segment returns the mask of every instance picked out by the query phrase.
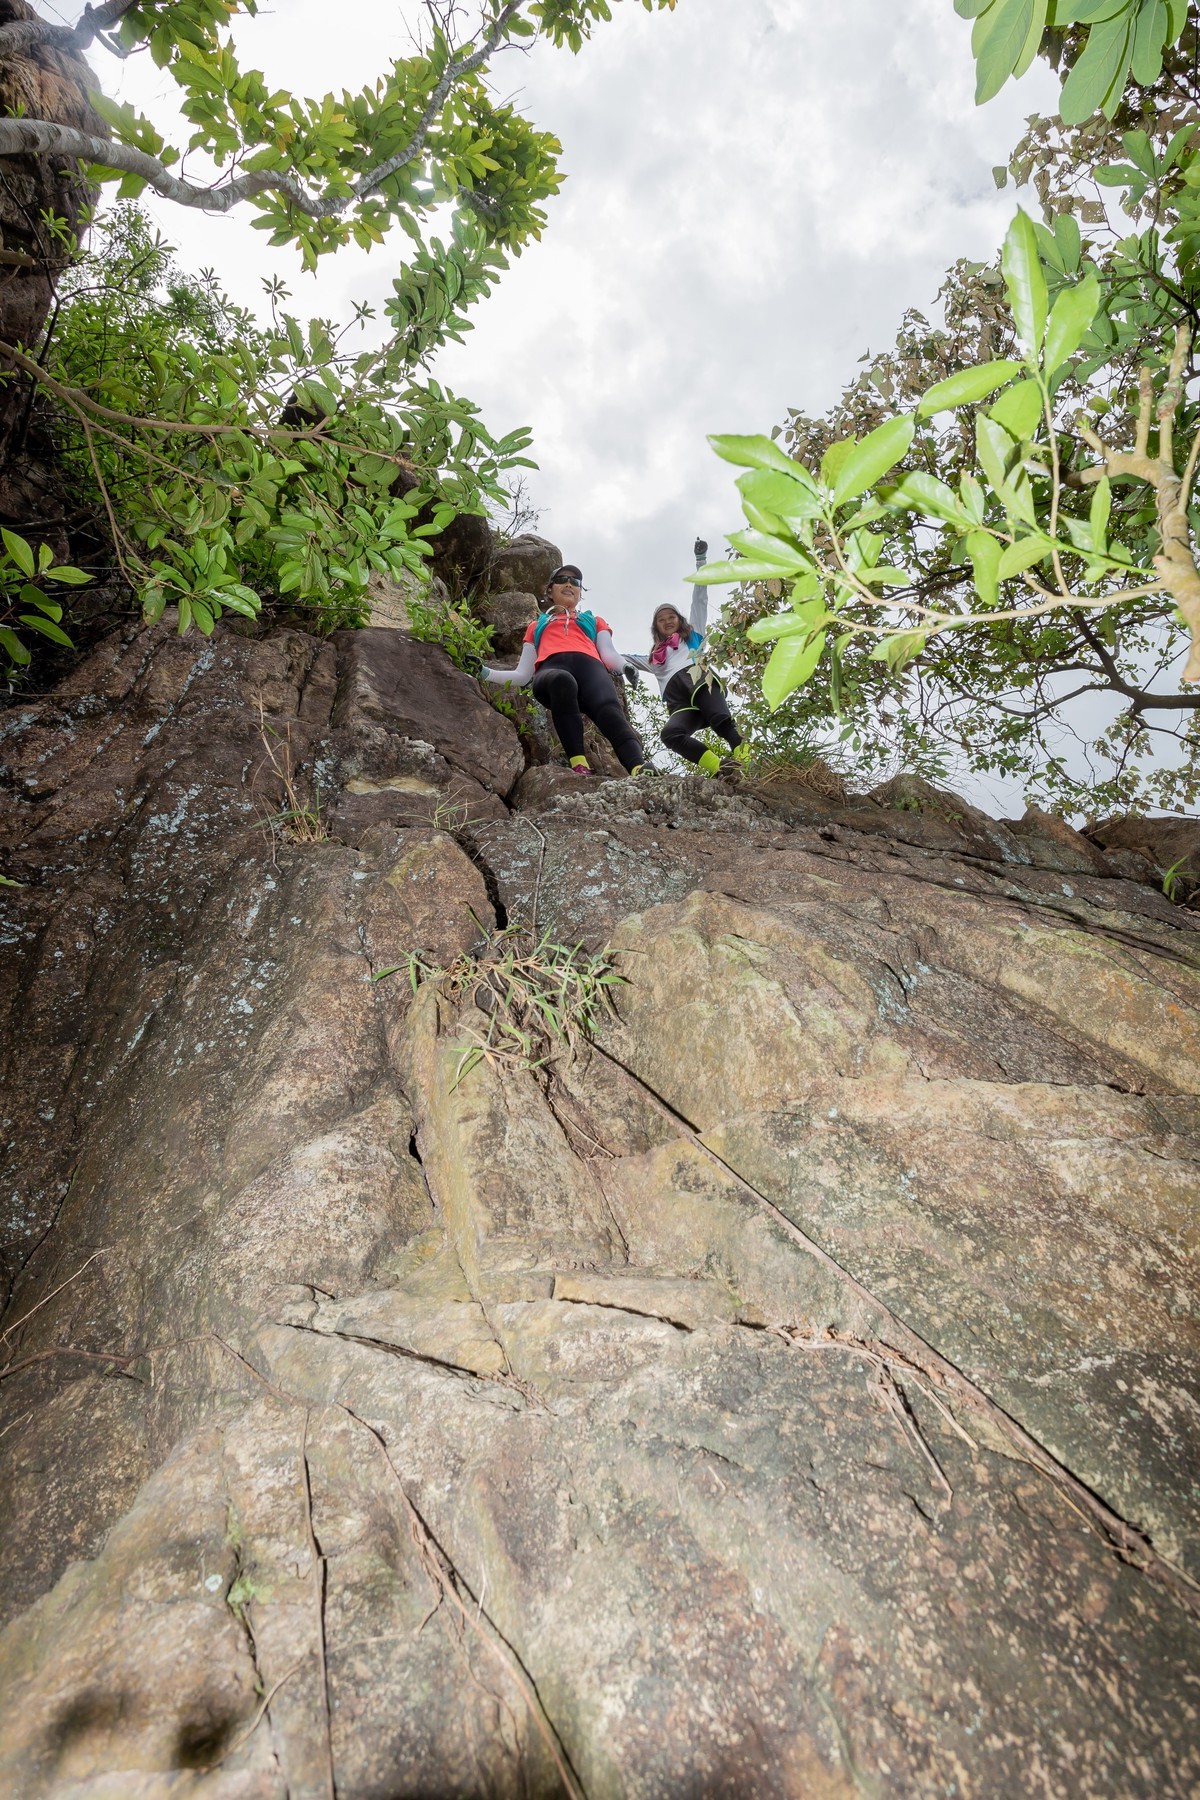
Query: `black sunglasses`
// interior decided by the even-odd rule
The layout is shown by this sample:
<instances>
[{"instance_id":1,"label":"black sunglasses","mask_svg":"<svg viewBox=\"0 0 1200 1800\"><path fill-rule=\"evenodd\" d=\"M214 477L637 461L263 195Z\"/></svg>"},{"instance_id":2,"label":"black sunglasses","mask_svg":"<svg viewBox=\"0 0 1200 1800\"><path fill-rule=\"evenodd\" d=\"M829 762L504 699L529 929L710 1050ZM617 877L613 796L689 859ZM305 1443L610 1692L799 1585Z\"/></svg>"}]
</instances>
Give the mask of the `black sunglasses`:
<instances>
[{"instance_id":1,"label":"black sunglasses","mask_svg":"<svg viewBox=\"0 0 1200 1800\"><path fill-rule=\"evenodd\" d=\"M556 574L552 579L550 585L564 585L579 588L582 592L583 586L582 581L579 577L561 574Z\"/></svg>"}]
</instances>

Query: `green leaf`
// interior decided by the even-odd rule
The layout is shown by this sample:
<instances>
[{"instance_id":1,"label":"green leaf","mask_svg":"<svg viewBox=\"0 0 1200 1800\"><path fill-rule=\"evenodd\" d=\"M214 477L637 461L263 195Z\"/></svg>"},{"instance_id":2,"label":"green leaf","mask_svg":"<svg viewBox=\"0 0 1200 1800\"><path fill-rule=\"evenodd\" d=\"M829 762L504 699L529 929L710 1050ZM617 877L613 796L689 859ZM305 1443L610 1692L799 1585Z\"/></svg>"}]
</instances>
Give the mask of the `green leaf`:
<instances>
[{"instance_id":1,"label":"green leaf","mask_svg":"<svg viewBox=\"0 0 1200 1800\"><path fill-rule=\"evenodd\" d=\"M742 495L744 506L752 506L773 516L789 526L801 525L823 513L823 503L815 489L775 470L755 469L738 476L737 485Z\"/></svg>"},{"instance_id":2,"label":"green leaf","mask_svg":"<svg viewBox=\"0 0 1200 1800\"><path fill-rule=\"evenodd\" d=\"M987 606L995 605L998 597L998 572L1002 545L988 532L976 531L968 534L966 541L967 551L972 563L975 588L981 602Z\"/></svg>"},{"instance_id":3,"label":"green leaf","mask_svg":"<svg viewBox=\"0 0 1200 1800\"><path fill-rule=\"evenodd\" d=\"M1161 72L1163 59L1163 42L1167 26L1167 11L1163 0L1142 0L1135 23L1131 65L1134 79L1143 87L1152 86ZM1153 165L1148 173L1153 174Z\"/></svg>"},{"instance_id":4,"label":"green leaf","mask_svg":"<svg viewBox=\"0 0 1200 1800\"><path fill-rule=\"evenodd\" d=\"M52 641L68 648L72 647L72 641L59 625L41 614L30 613L20 615L20 623L29 628L38 632Z\"/></svg>"},{"instance_id":5,"label":"green leaf","mask_svg":"<svg viewBox=\"0 0 1200 1800\"><path fill-rule=\"evenodd\" d=\"M36 572L35 558L31 547L24 538L6 528L0 528L0 536L11 560L26 577L33 578Z\"/></svg>"},{"instance_id":6,"label":"green leaf","mask_svg":"<svg viewBox=\"0 0 1200 1800\"><path fill-rule=\"evenodd\" d=\"M835 478L833 492L834 505L839 505L855 498L879 481L905 454L911 444L915 428L915 415L906 414L887 420L871 432L846 455Z\"/></svg>"},{"instance_id":7,"label":"green leaf","mask_svg":"<svg viewBox=\"0 0 1200 1800\"><path fill-rule=\"evenodd\" d=\"M1018 339L1032 361L1040 348L1045 328L1048 298L1045 280L1041 269L1033 220L1020 208L1006 236L1002 252L1001 264Z\"/></svg>"},{"instance_id":8,"label":"green leaf","mask_svg":"<svg viewBox=\"0 0 1200 1800\"><path fill-rule=\"evenodd\" d=\"M10 627L0 626L0 648L12 663L23 666L28 665L31 660L30 652Z\"/></svg>"},{"instance_id":9,"label":"green leaf","mask_svg":"<svg viewBox=\"0 0 1200 1800\"><path fill-rule=\"evenodd\" d=\"M889 496L891 504L927 515L942 518L952 523L968 527L972 524L972 520L951 488L939 479L923 471L907 473Z\"/></svg>"},{"instance_id":10,"label":"green leaf","mask_svg":"<svg viewBox=\"0 0 1200 1800\"><path fill-rule=\"evenodd\" d=\"M749 558L758 562L776 565L779 570L788 573L808 569L811 565L807 557L784 541L763 532L750 530L731 534L729 540L730 544Z\"/></svg>"},{"instance_id":11,"label":"green leaf","mask_svg":"<svg viewBox=\"0 0 1200 1800\"><path fill-rule=\"evenodd\" d=\"M763 695L772 711L777 710L787 695L809 680L819 661L824 647L825 633L822 628L807 635L795 635L782 639L776 646L763 672L762 685Z\"/></svg>"},{"instance_id":12,"label":"green leaf","mask_svg":"<svg viewBox=\"0 0 1200 1800\"><path fill-rule=\"evenodd\" d=\"M1045 370L1051 375L1075 353L1091 325L1100 302L1100 285L1095 269L1088 271L1081 281L1061 292L1056 300L1048 322L1045 341Z\"/></svg>"},{"instance_id":13,"label":"green leaf","mask_svg":"<svg viewBox=\"0 0 1200 1800\"><path fill-rule=\"evenodd\" d=\"M995 0L977 19L972 32L971 48L977 64L976 104L983 104L997 94L1015 68L1024 48L1033 16L1033 0Z\"/></svg>"},{"instance_id":14,"label":"green leaf","mask_svg":"<svg viewBox=\"0 0 1200 1800\"><path fill-rule=\"evenodd\" d=\"M707 563L702 569L689 572L682 579L693 585L716 585L741 584L749 581L779 579L784 578L785 572L776 561L767 562L748 558L735 561ZM280 585L282 590L285 584L282 580Z\"/></svg>"},{"instance_id":15,"label":"green leaf","mask_svg":"<svg viewBox=\"0 0 1200 1800\"><path fill-rule=\"evenodd\" d=\"M1066 125L1082 124L1103 108L1107 112L1115 91L1119 99L1132 53L1133 26L1132 13L1128 9L1093 25L1082 53L1071 70L1063 86L1059 108L1061 118Z\"/></svg>"},{"instance_id":16,"label":"green leaf","mask_svg":"<svg viewBox=\"0 0 1200 1800\"><path fill-rule=\"evenodd\" d=\"M1136 4L1138 0L1055 0L1053 24L1060 28L1073 23L1092 23L1115 16L1128 10L1131 4Z\"/></svg>"},{"instance_id":17,"label":"green leaf","mask_svg":"<svg viewBox=\"0 0 1200 1800\"><path fill-rule=\"evenodd\" d=\"M815 621L811 616L800 616L793 612L772 615L755 620L746 629L746 637L752 642L761 644L778 639L800 635L807 638L813 632Z\"/></svg>"},{"instance_id":18,"label":"green leaf","mask_svg":"<svg viewBox=\"0 0 1200 1800\"><path fill-rule=\"evenodd\" d=\"M777 470L789 475L793 479L813 485L811 476L803 467L792 460L770 439L764 436L713 435L707 439L719 457L738 466Z\"/></svg>"},{"instance_id":19,"label":"green leaf","mask_svg":"<svg viewBox=\"0 0 1200 1800\"><path fill-rule=\"evenodd\" d=\"M1058 242L1065 269L1070 273L1078 268L1081 254L1081 237L1079 225L1072 212L1058 214L1054 226L1054 234Z\"/></svg>"},{"instance_id":20,"label":"green leaf","mask_svg":"<svg viewBox=\"0 0 1200 1800\"><path fill-rule=\"evenodd\" d=\"M58 602L49 598L36 588L26 583L21 590L20 599L23 604L32 604L42 613L56 622L60 622L63 615L63 608Z\"/></svg>"},{"instance_id":21,"label":"green leaf","mask_svg":"<svg viewBox=\"0 0 1200 1800\"><path fill-rule=\"evenodd\" d=\"M926 417L982 400L1021 371L1023 365L1013 360L999 359L969 367L941 380L926 391L917 408L918 416Z\"/></svg>"},{"instance_id":22,"label":"green leaf","mask_svg":"<svg viewBox=\"0 0 1200 1800\"><path fill-rule=\"evenodd\" d=\"M897 567L880 565L855 571L857 579L865 584L898 587L906 587L912 585L913 579L911 572Z\"/></svg>"},{"instance_id":23,"label":"green leaf","mask_svg":"<svg viewBox=\"0 0 1200 1800\"><path fill-rule=\"evenodd\" d=\"M1035 379L1029 378L1017 384L1002 396L989 410L989 417L1004 427L1015 440L1029 439L1036 431L1043 417L1044 404L1041 388Z\"/></svg>"},{"instance_id":24,"label":"green leaf","mask_svg":"<svg viewBox=\"0 0 1200 1800\"><path fill-rule=\"evenodd\" d=\"M897 673L924 648L928 633L919 631L897 632L882 639L868 655L868 660L885 661Z\"/></svg>"},{"instance_id":25,"label":"green leaf","mask_svg":"<svg viewBox=\"0 0 1200 1800\"><path fill-rule=\"evenodd\" d=\"M1141 129L1122 134L1123 147L1133 163L1148 177L1154 178L1157 171L1155 153L1147 133ZM1165 7L1163 13L1163 22L1165 27Z\"/></svg>"},{"instance_id":26,"label":"green leaf","mask_svg":"<svg viewBox=\"0 0 1200 1800\"><path fill-rule=\"evenodd\" d=\"M1012 70L1014 78L1019 79L1028 71L1039 48L1046 26L1050 0L1034 0L1031 20L1025 42Z\"/></svg>"},{"instance_id":27,"label":"green leaf","mask_svg":"<svg viewBox=\"0 0 1200 1800\"><path fill-rule=\"evenodd\" d=\"M828 488L832 489L836 482L845 462L855 447L857 441L854 437L832 443L827 449L822 459L820 473L822 483Z\"/></svg>"},{"instance_id":28,"label":"green leaf","mask_svg":"<svg viewBox=\"0 0 1200 1800\"><path fill-rule=\"evenodd\" d=\"M87 584L92 578L89 574L71 565L55 565L48 568L45 572L47 578L67 585L76 586Z\"/></svg>"},{"instance_id":29,"label":"green leaf","mask_svg":"<svg viewBox=\"0 0 1200 1800\"><path fill-rule=\"evenodd\" d=\"M1053 549L1052 541L1042 533L1035 533L1004 547L999 560L998 574L1001 581L1032 567L1046 558Z\"/></svg>"},{"instance_id":30,"label":"green leaf","mask_svg":"<svg viewBox=\"0 0 1200 1800\"><path fill-rule=\"evenodd\" d=\"M964 473L960 479L959 496L964 511L974 524L982 526L985 516L985 498L983 489L977 478L972 474Z\"/></svg>"},{"instance_id":31,"label":"green leaf","mask_svg":"<svg viewBox=\"0 0 1200 1800\"><path fill-rule=\"evenodd\" d=\"M993 488L998 491L1006 486L1008 481L1007 465L1009 458L1015 455L1016 448L1009 433L985 414L981 413L976 416L976 448L979 462Z\"/></svg>"}]
</instances>

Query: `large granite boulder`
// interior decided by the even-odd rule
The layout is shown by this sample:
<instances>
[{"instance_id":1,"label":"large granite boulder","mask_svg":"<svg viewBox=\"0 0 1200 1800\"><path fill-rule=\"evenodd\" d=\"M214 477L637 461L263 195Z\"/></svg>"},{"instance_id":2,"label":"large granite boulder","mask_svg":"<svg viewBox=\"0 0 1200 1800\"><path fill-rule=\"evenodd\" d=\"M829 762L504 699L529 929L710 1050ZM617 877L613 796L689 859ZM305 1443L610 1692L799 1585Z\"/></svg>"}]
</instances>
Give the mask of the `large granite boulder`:
<instances>
[{"instance_id":1,"label":"large granite boulder","mask_svg":"<svg viewBox=\"0 0 1200 1800\"><path fill-rule=\"evenodd\" d=\"M1098 823L1088 834L1110 855L1130 854L1143 857L1161 880L1173 871L1170 884L1177 898L1186 899L1200 893L1200 819L1181 815L1163 815L1143 818L1115 818Z\"/></svg>"},{"instance_id":2,"label":"large granite boulder","mask_svg":"<svg viewBox=\"0 0 1200 1800\"><path fill-rule=\"evenodd\" d=\"M1200 920L1040 816L999 827L953 797L903 784L880 797L692 777L598 782L524 764L515 731L439 653L394 631L181 641L159 628L109 644L52 697L7 714L0 829L7 914L3 1026L10 1289L0 1386L0 1789L33 1800L583 1794L595 1800L903 1795L1191 1797L1200 1783L1193 1689L1200 1642L1200 1359L1196 1218L1200 1187ZM554 941L612 947L622 980L590 1043L516 1054L495 1037L497 996L530 945L497 929L531 917ZM280 816L283 746L301 800L320 790L319 831Z\"/></svg>"},{"instance_id":3,"label":"large granite boulder","mask_svg":"<svg viewBox=\"0 0 1200 1800\"><path fill-rule=\"evenodd\" d=\"M527 627L538 615L539 603L533 594L519 591L505 591L490 595L475 604L475 612L482 622L491 628L496 654L505 661L519 657Z\"/></svg>"},{"instance_id":4,"label":"large granite boulder","mask_svg":"<svg viewBox=\"0 0 1200 1800\"><path fill-rule=\"evenodd\" d=\"M493 543L485 584L487 593L494 596L506 593L525 593L534 595L539 601L544 594L550 576L563 562L563 554L557 546L536 534L524 533L505 541L497 540Z\"/></svg>"}]
</instances>

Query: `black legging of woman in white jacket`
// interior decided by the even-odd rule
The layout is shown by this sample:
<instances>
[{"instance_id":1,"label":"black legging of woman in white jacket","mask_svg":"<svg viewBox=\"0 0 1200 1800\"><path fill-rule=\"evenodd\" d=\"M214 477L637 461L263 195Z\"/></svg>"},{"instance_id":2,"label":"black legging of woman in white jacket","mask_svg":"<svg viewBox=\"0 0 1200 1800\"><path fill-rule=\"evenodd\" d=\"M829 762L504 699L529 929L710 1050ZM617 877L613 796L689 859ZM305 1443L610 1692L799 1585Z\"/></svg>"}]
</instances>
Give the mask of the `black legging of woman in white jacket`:
<instances>
[{"instance_id":1,"label":"black legging of woman in white jacket","mask_svg":"<svg viewBox=\"0 0 1200 1800\"><path fill-rule=\"evenodd\" d=\"M704 672L698 662L707 628L707 589L697 586L694 590L689 615L689 641L668 649L662 662L653 662L649 656L626 655L625 662L655 678L669 715L659 735L665 747L695 765L706 755L706 745L693 734L700 729L710 729L733 750L744 742L732 717L724 688L714 675ZM702 567L706 559L706 547L696 546L696 568Z\"/></svg>"}]
</instances>

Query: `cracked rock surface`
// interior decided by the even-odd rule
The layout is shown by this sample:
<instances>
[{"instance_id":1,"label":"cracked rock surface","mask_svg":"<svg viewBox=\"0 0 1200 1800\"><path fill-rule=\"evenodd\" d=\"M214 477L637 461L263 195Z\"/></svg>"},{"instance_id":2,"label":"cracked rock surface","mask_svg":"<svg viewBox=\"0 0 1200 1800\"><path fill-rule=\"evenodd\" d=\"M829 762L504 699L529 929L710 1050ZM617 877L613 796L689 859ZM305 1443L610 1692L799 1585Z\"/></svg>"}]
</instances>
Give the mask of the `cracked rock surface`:
<instances>
[{"instance_id":1,"label":"cracked rock surface","mask_svg":"<svg viewBox=\"0 0 1200 1800\"><path fill-rule=\"evenodd\" d=\"M393 631L178 640L157 627L107 641L57 692L0 717L3 944L5 1314L0 1365L0 1791L29 1800L450 1800L450 1796L784 1797L1192 1796L1200 1787L1200 919L1165 900L1141 836L1108 829L1102 845L1041 814L999 823L909 777L858 800L823 798L802 782L586 781L547 762L439 652ZM455 1078L487 1020L406 973L411 952L443 966L520 917L566 944L610 945L626 981L594 1045L538 1069L487 1059ZM279 767L320 800L322 833L288 839Z\"/></svg>"}]
</instances>

